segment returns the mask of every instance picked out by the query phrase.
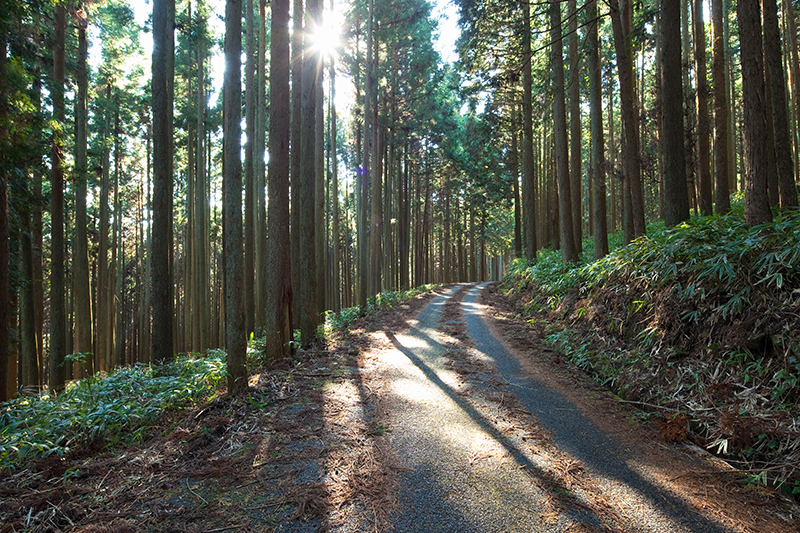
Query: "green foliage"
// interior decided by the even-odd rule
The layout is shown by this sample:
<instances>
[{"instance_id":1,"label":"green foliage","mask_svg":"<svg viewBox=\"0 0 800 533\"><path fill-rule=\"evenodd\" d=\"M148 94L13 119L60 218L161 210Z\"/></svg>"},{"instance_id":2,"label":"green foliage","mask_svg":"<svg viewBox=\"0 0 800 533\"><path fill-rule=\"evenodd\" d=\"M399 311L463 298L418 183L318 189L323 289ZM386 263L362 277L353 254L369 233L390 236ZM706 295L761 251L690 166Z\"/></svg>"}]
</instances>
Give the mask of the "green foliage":
<instances>
[{"instance_id":1,"label":"green foliage","mask_svg":"<svg viewBox=\"0 0 800 533\"><path fill-rule=\"evenodd\" d=\"M344 309L337 313L330 312L326 313L324 329L326 335L336 331L340 331L345 329L359 318L367 316L379 311L391 308L396 305L426 292L433 290L437 286L428 284L420 286L406 291L386 291L374 296L368 298L366 307L356 306Z\"/></svg>"},{"instance_id":2,"label":"green foliage","mask_svg":"<svg viewBox=\"0 0 800 533\"><path fill-rule=\"evenodd\" d=\"M76 446L90 442L108 446L140 440L149 426L167 409L173 409L198 401L215 390L218 384L226 375L225 353L211 350L208 357L181 357L174 363L160 367L140 365L118 369L109 374L102 373L96 376L72 382L63 394L57 396L48 391L35 396L23 396L0 405L0 470L14 469L25 462L55 455L63 455Z\"/></svg>"},{"instance_id":3,"label":"green foliage","mask_svg":"<svg viewBox=\"0 0 800 533\"><path fill-rule=\"evenodd\" d=\"M579 333L569 328L547 333L546 339L568 357L571 362L627 398L657 404L689 414L694 431L709 442L709 447L744 470L753 470L750 482L780 486L788 494L800 486L796 465L800 457L800 431L786 420L796 419L800 408L800 320L796 311L800 301L800 219L797 212L779 212L772 223L750 228L744 224L741 206L726 216L697 217L674 228L650 226L646 235L627 246L620 246L600 260L564 266L557 252L540 252L536 264L517 259L510 265L503 285L523 296L523 312L558 309L580 329Z\"/></svg>"}]
</instances>

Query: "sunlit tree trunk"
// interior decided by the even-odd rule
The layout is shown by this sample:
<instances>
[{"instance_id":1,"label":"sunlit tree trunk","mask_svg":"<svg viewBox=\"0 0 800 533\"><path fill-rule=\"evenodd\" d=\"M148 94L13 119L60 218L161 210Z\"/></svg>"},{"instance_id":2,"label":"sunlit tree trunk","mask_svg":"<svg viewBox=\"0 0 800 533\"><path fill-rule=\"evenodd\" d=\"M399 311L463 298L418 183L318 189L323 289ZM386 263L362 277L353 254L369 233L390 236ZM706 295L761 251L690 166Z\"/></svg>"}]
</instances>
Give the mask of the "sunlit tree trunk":
<instances>
[{"instance_id":1,"label":"sunlit tree trunk","mask_svg":"<svg viewBox=\"0 0 800 533\"><path fill-rule=\"evenodd\" d=\"M590 178L593 184L592 190L593 204L592 223L594 227L594 237L595 259L599 259L608 254L606 190L604 145L601 72L599 41L598 37L597 0L590 0L587 6L587 18L592 22L587 30L590 107L591 141L592 166Z\"/></svg>"},{"instance_id":2,"label":"sunlit tree trunk","mask_svg":"<svg viewBox=\"0 0 800 533\"><path fill-rule=\"evenodd\" d=\"M560 233L562 259L566 262L575 262L579 259L574 239L572 209L572 201L569 165L569 150L567 140L566 109L564 79L563 50L560 1L551 1L550 6L550 13L551 61L554 102L554 126L556 169L558 184Z\"/></svg>"},{"instance_id":3,"label":"sunlit tree trunk","mask_svg":"<svg viewBox=\"0 0 800 533\"><path fill-rule=\"evenodd\" d=\"M520 178L519 167L519 109L516 103L510 107L511 121L511 146L509 154L509 164L512 181L512 189L514 205L514 256L518 258L522 256L523 245L522 240L522 209L520 195L519 176ZM459 277L459 281L463 281L463 278Z\"/></svg>"},{"instance_id":4,"label":"sunlit tree trunk","mask_svg":"<svg viewBox=\"0 0 800 533\"><path fill-rule=\"evenodd\" d=\"M580 92L580 67L578 49L578 15L576 7L576 0L569 0L568 7L569 19L568 32L570 71L569 93L570 109L570 156L569 160L570 180L572 223L575 247L578 255L582 252L583 221L582 208L582 138Z\"/></svg>"},{"instance_id":5,"label":"sunlit tree trunk","mask_svg":"<svg viewBox=\"0 0 800 533\"><path fill-rule=\"evenodd\" d=\"M741 46L742 84L742 96L744 112L745 192L744 214L746 223L751 226L767 222L772 219L766 180L766 164L765 143L767 124L764 104L765 98L764 73L760 8L760 0L738 0L737 13Z\"/></svg>"},{"instance_id":6,"label":"sunlit tree trunk","mask_svg":"<svg viewBox=\"0 0 800 533\"><path fill-rule=\"evenodd\" d=\"M228 391L235 392L247 387L245 318L242 292L244 288L242 256L242 183L241 150L241 0L226 0L226 27L224 45L226 65L223 89L223 188L224 192L223 249L225 279L225 345L227 353Z\"/></svg>"},{"instance_id":7,"label":"sunlit tree trunk","mask_svg":"<svg viewBox=\"0 0 800 533\"><path fill-rule=\"evenodd\" d=\"M630 227L625 227L625 240L629 241L645 233L643 197L638 130L638 111L634 88L635 80L632 53L630 27L630 0L610 0L611 16L620 86L620 101L622 121L623 145L623 165L625 178L623 186L630 188L623 198L629 198Z\"/></svg>"},{"instance_id":8,"label":"sunlit tree trunk","mask_svg":"<svg viewBox=\"0 0 800 533\"><path fill-rule=\"evenodd\" d=\"M532 69L531 64L532 59L531 44L530 5L522 3L523 33L522 73L523 93L522 105L523 125L522 147L523 157L522 197L523 211L523 226L525 257L529 260L535 260L537 248L536 207L536 192L533 155ZM474 280L474 269L470 270L470 280Z\"/></svg>"},{"instance_id":9,"label":"sunlit tree trunk","mask_svg":"<svg viewBox=\"0 0 800 533\"><path fill-rule=\"evenodd\" d=\"M289 195L290 149L289 145L290 123L290 93L289 82L290 68L289 45L289 0L271 0L270 74L269 143L268 219L267 268L269 275L267 286L265 313L265 356L268 362L290 354L293 328L292 319L292 287L290 270Z\"/></svg>"}]
</instances>

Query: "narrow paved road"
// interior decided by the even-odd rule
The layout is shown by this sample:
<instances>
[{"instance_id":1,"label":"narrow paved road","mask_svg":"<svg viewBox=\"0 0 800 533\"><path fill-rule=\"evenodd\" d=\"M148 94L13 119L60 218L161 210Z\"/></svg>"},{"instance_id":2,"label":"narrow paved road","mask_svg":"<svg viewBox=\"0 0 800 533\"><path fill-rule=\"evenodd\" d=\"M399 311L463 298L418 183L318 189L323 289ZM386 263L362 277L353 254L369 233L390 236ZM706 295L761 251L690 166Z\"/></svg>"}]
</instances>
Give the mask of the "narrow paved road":
<instances>
[{"instance_id":1,"label":"narrow paved road","mask_svg":"<svg viewBox=\"0 0 800 533\"><path fill-rule=\"evenodd\" d=\"M672 493L633 459L635 453L612 440L566 398L523 373L519 362L489 330L476 297L483 286L471 286L461 305L472 349L460 351L480 363L470 384L447 363L455 356L454 339L445 334L440 319L445 304L460 288L452 288L431 302L420 314L415 325L404 335L386 333L394 347L380 354L387 382L391 383L385 399L390 415L390 441L408 471L400 474L401 510L392 521L396 532L450 531L455 532L574 532L579 531L708 532L733 531L698 511L691 503ZM505 405L520 405L539 420L540 438L520 438L520 427L504 430L497 412ZM503 398L512 393L518 401L510 402Z\"/></svg>"}]
</instances>

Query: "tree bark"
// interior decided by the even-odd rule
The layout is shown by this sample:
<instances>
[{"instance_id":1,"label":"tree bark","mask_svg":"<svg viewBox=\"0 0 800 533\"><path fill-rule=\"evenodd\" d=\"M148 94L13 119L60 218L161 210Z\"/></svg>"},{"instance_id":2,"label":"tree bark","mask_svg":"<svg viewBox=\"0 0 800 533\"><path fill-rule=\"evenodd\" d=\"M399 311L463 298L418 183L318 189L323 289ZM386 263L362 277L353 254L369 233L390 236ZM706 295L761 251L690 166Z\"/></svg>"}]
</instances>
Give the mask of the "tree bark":
<instances>
[{"instance_id":1,"label":"tree bark","mask_svg":"<svg viewBox=\"0 0 800 533\"><path fill-rule=\"evenodd\" d=\"M330 147L331 169L332 174L331 197L333 216L331 239L333 256L332 277L332 308L333 312L339 312L341 308L340 242L339 238L340 227L339 196L337 140L337 121L335 100L336 96L335 84L336 76L335 57L331 54L330 61L330 114L329 118L330 136ZM331 12L334 7L334 0L331 0Z\"/></svg>"},{"instance_id":2,"label":"tree bark","mask_svg":"<svg viewBox=\"0 0 800 533\"><path fill-rule=\"evenodd\" d=\"M522 72L523 94L522 104L523 126L522 148L523 154L523 174L522 181L523 227L525 256L531 262L536 259L537 244L536 225L536 191L533 156L532 81L532 64L530 13L530 5L522 2L523 33ZM470 279L474 278L472 268Z\"/></svg>"},{"instance_id":3,"label":"tree bark","mask_svg":"<svg viewBox=\"0 0 800 533\"><path fill-rule=\"evenodd\" d=\"M53 133L51 160L51 281L50 304L50 355L49 384L52 389L59 391L65 386L65 376L64 359L67 353L66 324L67 316L65 286L64 211L63 142L61 132L57 131ZM59 125L64 124L64 83L66 14L63 3L55 6L53 76L52 106L54 122ZM6 328L9 321L0 319L2 328Z\"/></svg>"},{"instance_id":4,"label":"tree bark","mask_svg":"<svg viewBox=\"0 0 800 533\"><path fill-rule=\"evenodd\" d=\"M703 16L703 0L693 0L694 4L693 20L694 34L694 51L695 73L697 88L696 100L697 104L697 137L698 141L697 150L697 172L699 184L699 208L702 215L712 215L712 189L710 163L710 135L708 111L708 98L709 90L707 78L705 23Z\"/></svg>"},{"instance_id":5,"label":"tree bark","mask_svg":"<svg viewBox=\"0 0 800 533\"><path fill-rule=\"evenodd\" d=\"M86 34L88 24L84 3L77 10L78 40L78 59L77 82L78 88L75 103L75 168L74 172L75 192L75 236L73 248L73 273L75 325L75 352L86 354L85 369L89 375L93 374L93 358L90 354L93 350L91 297L89 280L87 207L86 203L88 171L87 148L87 121L88 79L87 71L88 45Z\"/></svg>"},{"instance_id":6,"label":"tree bark","mask_svg":"<svg viewBox=\"0 0 800 533\"><path fill-rule=\"evenodd\" d=\"M713 50L712 75L714 90L714 190L715 211L719 214L725 214L731 211L729 185L730 180L728 127L729 117L728 96L725 49L723 18L723 3L727 0L711 0L711 9L713 32L712 44Z\"/></svg>"},{"instance_id":7,"label":"tree bark","mask_svg":"<svg viewBox=\"0 0 800 533\"><path fill-rule=\"evenodd\" d=\"M569 0L568 4L569 22L568 26L569 36L570 79L569 86L570 114L570 155L569 162L572 223L576 251L579 256L582 251L583 224L582 189L582 146L581 139L582 133L580 95L580 67L578 49L578 13L576 7L576 0Z\"/></svg>"},{"instance_id":8,"label":"tree bark","mask_svg":"<svg viewBox=\"0 0 800 533\"><path fill-rule=\"evenodd\" d=\"M598 37L597 0L590 0L587 6L587 18L592 21L587 34L589 68L590 114L592 150L592 163L591 176L592 182L594 239L595 259L599 259L608 254L607 217L606 192L604 144L602 97L602 86L599 41Z\"/></svg>"},{"instance_id":9,"label":"tree bark","mask_svg":"<svg viewBox=\"0 0 800 533\"><path fill-rule=\"evenodd\" d=\"M316 142L316 103L318 55L314 53L311 36L317 23L319 0L306 0L305 25L303 44L302 109L302 127L299 148L302 154L302 165L298 176L293 177L293 197L296 189L297 199L296 207L299 211L297 230L298 234L298 244L297 283L293 289L296 300L295 310L296 326L300 331L301 343L306 348L316 339L316 330L318 323L316 273L315 232L314 204L316 169L315 146Z\"/></svg>"},{"instance_id":10,"label":"tree bark","mask_svg":"<svg viewBox=\"0 0 800 533\"><path fill-rule=\"evenodd\" d=\"M516 102L510 107L511 121L511 146L509 156L509 164L512 180L512 190L514 205L514 257L518 258L522 257L523 244L522 241L522 211L519 180L520 176L519 167L519 108ZM464 281L460 276L458 281Z\"/></svg>"},{"instance_id":11,"label":"tree bark","mask_svg":"<svg viewBox=\"0 0 800 533\"><path fill-rule=\"evenodd\" d=\"M246 36L245 89L245 110L246 132L244 186L244 267L243 271L244 281L244 295L245 331L248 336L254 329L255 307L255 286L254 282L255 266L255 198L256 110L256 46L254 16L254 0L246 0L245 15Z\"/></svg>"},{"instance_id":12,"label":"tree bark","mask_svg":"<svg viewBox=\"0 0 800 533\"><path fill-rule=\"evenodd\" d=\"M269 274L267 270L266 243L267 237L266 202L265 192L266 186L265 151L267 122L266 81L266 42L267 38L266 23L266 16L267 4L266 0L259 0L259 19L257 104L256 159L256 229L255 233L256 275L256 288L255 323L256 327L265 325L265 311L267 279Z\"/></svg>"},{"instance_id":13,"label":"tree bark","mask_svg":"<svg viewBox=\"0 0 800 533\"><path fill-rule=\"evenodd\" d=\"M0 170L0 301L9 302L10 272L9 228L8 173ZM9 378L11 374L9 366L9 343L10 339L8 305L0 305L0 402L4 402L10 399L14 387L9 387ZM3 34L0 38L0 117L5 119L8 112L6 86L7 58L7 36ZM0 160L4 159L4 155L0 154Z\"/></svg>"},{"instance_id":14,"label":"tree bark","mask_svg":"<svg viewBox=\"0 0 800 533\"><path fill-rule=\"evenodd\" d=\"M299 230L301 214L299 205L301 176L303 172L302 130L303 126L303 63L304 59L303 32L304 5L303 0L293 0L291 43L291 117L290 126L291 130L290 175L291 182L290 239L291 267L290 272L293 298L299 298L298 288L301 282L299 267L300 263L301 243ZM295 326L299 323L299 306L292 303L291 307L293 316L292 321Z\"/></svg>"},{"instance_id":15,"label":"tree bark","mask_svg":"<svg viewBox=\"0 0 800 533\"><path fill-rule=\"evenodd\" d=\"M780 199L780 207L784 209L798 206L798 196L794 178L795 174L793 160L790 129L788 120L789 108L786 99L786 80L782 60L783 56L778 18L778 10L776 0L763 0L764 38L764 55L769 73L768 78L771 84L772 112L774 139L774 147Z\"/></svg>"},{"instance_id":16,"label":"tree bark","mask_svg":"<svg viewBox=\"0 0 800 533\"><path fill-rule=\"evenodd\" d=\"M265 313L265 357L269 362L290 354L293 328L292 319L292 289L290 267L289 202L290 182L290 149L289 145L290 125L290 92L289 83L290 67L289 44L289 0L271 0L270 74L269 143L268 219L267 270L270 274L267 285Z\"/></svg>"},{"instance_id":17,"label":"tree bark","mask_svg":"<svg viewBox=\"0 0 800 533\"><path fill-rule=\"evenodd\" d=\"M199 340L198 348L201 353L205 352L210 346L209 334L210 322L210 297L206 240L208 235L207 218L208 195L204 145L206 93L205 84L205 21L202 4L203 0L199 0L197 10L200 33L197 45L197 119L196 180L195 189L194 226L195 230L193 243L195 261L194 268L195 273L196 313L195 320L199 322Z\"/></svg>"},{"instance_id":18,"label":"tree bark","mask_svg":"<svg viewBox=\"0 0 800 533\"><path fill-rule=\"evenodd\" d=\"M744 111L745 201L744 207L745 221L749 226L770 222L772 218L767 186L765 143L767 125L764 102L765 98L764 71L760 9L760 0L738 0L737 13L739 28L741 48L742 82L742 95Z\"/></svg>"},{"instance_id":19,"label":"tree bark","mask_svg":"<svg viewBox=\"0 0 800 533\"><path fill-rule=\"evenodd\" d=\"M561 10L559 1L550 1L550 12L551 62L554 102L554 126L556 170L558 183L559 223L562 258L564 262L578 262L578 255L574 240L572 210L572 203L567 136L562 34L561 25Z\"/></svg>"},{"instance_id":20,"label":"tree bark","mask_svg":"<svg viewBox=\"0 0 800 533\"><path fill-rule=\"evenodd\" d=\"M632 226L626 230L626 242L645 233L644 209L638 129L638 118L637 101L634 89L635 80L631 45L630 22L630 0L609 0L620 87L620 103L624 137L623 152L625 181L622 185L630 191L625 197L629 198L629 209Z\"/></svg>"},{"instance_id":21,"label":"tree bark","mask_svg":"<svg viewBox=\"0 0 800 533\"><path fill-rule=\"evenodd\" d=\"M153 207L152 266L152 356L155 363L163 363L173 360L173 299L171 258L172 250L172 216L173 202L172 198L173 108L173 85L174 65L172 57L174 50L174 0L153 0L153 35L154 39L152 77L153 112Z\"/></svg>"},{"instance_id":22,"label":"tree bark","mask_svg":"<svg viewBox=\"0 0 800 533\"><path fill-rule=\"evenodd\" d=\"M245 316L242 298L243 283L242 230L242 178L241 155L241 0L226 0L226 25L224 51L226 66L223 89L223 186L224 232L223 251L225 274L225 343L227 352L228 388L231 393L247 388Z\"/></svg>"},{"instance_id":23,"label":"tree bark","mask_svg":"<svg viewBox=\"0 0 800 533\"><path fill-rule=\"evenodd\" d=\"M667 226L674 226L689 218L689 204L687 191L686 168L684 145L683 100L681 29L681 14L679 2L664 1L662 5L661 17L662 37L661 66L662 106L663 126L662 137L664 157L664 206L665 222Z\"/></svg>"},{"instance_id":24,"label":"tree bark","mask_svg":"<svg viewBox=\"0 0 800 533\"><path fill-rule=\"evenodd\" d=\"M371 167L372 135L372 116L373 68L373 51L374 33L373 29L374 17L374 0L368 1L367 25L364 107L363 142L363 159L359 182L359 217L360 221L359 234L359 270L360 290L359 305L366 306L370 291L369 262L369 226L367 214L367 208L373 171Z\"/></svg>"}]
</instances>

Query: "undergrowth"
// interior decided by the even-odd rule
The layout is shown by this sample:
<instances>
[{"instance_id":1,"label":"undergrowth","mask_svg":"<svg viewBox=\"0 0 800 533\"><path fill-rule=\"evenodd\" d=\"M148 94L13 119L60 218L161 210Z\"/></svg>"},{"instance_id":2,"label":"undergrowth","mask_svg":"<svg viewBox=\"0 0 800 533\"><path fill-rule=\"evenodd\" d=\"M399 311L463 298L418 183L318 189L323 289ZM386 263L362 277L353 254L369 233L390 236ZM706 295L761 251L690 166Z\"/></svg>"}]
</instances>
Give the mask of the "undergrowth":
<instances>
[{"instance_id":1,"label":"undergrowth","mask_svg":"<svg viewBox=\"0 0 800 533\"><path fill-rule=\"evenodd\" d=\"M772 484L789 494L800 495L800 392L797 387L800 370L800 223L797 212L777 215L773 223L747 228L740 207L727 216L697 217L672 229L651 225L647 235L595 262L589 258L593 252L590 246L580 264L564 266L558 252L541 252L535 265L519 259L511 263L503 286L518 297L522 313L549 321L546 336L576 364L628 400L655 405L688 416L687 436L730 461L752 481L765 485ZM566 319L568 328L559 327L555 319Z\"/></svg>"},{"instance_id":2,"label":"undergrowth","mask_svg":"<svg viewBox=\"0 0 800 533\"><path fill-rule=\"evenodd\" d=\"M117 369L108 374L100 373L93 377L71 382L62 394L45 391L37 395L25 396L0 404L0 470L15 469L29 461L55 455L61 456L78 446L91 443L103 446L136 442L143 438L149 426L155 422L164 411L201 400L216 389L218 384L226 375L225 352L212 351L206 356L181 356L173 363L161 366L139 365Z\"/></svg>"},{"instance_id":3,"label":"undergrowth","mask_svg":"<svg viewBox=\"0 0 800 533\"><path fill-rule=\"evenodd\" d=\"M345 329L351 325L355 320L382 310L388 309L400 303L415 297L426 292L433 290L437 286L429 284L407 290L395 291L385 291L368 298L366 307L356 306L343 309L337 313L329 311L325 315L324 328L324 332L326 336L335 331L340 331Z\"/></svg>"}]
</instances>

